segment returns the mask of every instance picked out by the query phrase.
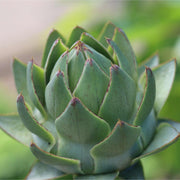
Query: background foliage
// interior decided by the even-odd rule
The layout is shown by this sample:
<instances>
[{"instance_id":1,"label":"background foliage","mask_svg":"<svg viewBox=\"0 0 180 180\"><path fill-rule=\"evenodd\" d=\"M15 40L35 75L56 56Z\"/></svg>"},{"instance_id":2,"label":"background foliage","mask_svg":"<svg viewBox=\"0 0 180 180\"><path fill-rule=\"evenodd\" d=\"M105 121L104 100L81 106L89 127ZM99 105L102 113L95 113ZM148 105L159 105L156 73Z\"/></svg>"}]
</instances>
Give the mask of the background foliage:
<instances>
[{"instance_id":1,"label":"background foliage","mask_svg":"<svg viewBox=\"0 0 180 180\"><path fill-rule=\"evenodd\" d=\"M51 28L54 27L67 36L71 29L78 24L86 29L96 37L97 37L99 31L107 20L112 21L117 26L121 28L125 31L131 42L137 56L138 62L145 60L149 56L158 51L161 61L162 62L174 57L177 57L177 70L175 82L169 97L160 115L161 117L165 117L180 121L180 113L179 109L180 105L180 25L180 1L142 1L138 0L134 1L90 1L75 1L54 1L48 2L53 6L69 9L69 10L62 13L61 12L58 18L52 20L53 24L47 25L46 30L36 35L33 39L27 38L26 43L30 43L32 47L28 50L20 51L18 58L25 57L25 61L30 60L29 57L36 56L35 62L39 62L44 44L48 33ZM5 178L21 178L25 177L29 169L35 160L35 159L29 150L0 131L0 179ZM180 139L178 142L162 152L144 159L143 161L146 178L180 178L179 170L180 172ZM8 71L10 68L5 69L7 62L0 59L1 72L0 83L0 113L16 112L16 96L17 96L13 83L6 83L12 81L12 74ZM52 9L56 10L51 7L51 11L45 12L48 14L52 13ZM37 2L32 0L32 4ZM25 19L23 23L27 23ZM23 46L19 46L20 50ZM8 50L4 53L9 53Z\"/></svg>"}]
</instances>

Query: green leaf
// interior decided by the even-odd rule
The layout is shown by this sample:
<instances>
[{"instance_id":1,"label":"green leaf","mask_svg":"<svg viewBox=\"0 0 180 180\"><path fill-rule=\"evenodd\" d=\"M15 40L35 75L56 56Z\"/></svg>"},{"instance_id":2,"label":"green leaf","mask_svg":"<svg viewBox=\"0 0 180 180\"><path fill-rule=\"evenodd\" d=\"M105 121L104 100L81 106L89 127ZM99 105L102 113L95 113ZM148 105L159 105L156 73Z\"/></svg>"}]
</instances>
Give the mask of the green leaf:
<instances>
[{"instance_id":1,"label":"green leaf","mask_svg":"<svg viewBox=\"0 0 180 180\"><path fill-rule=\"evenodd\" d=\"M104 72L100 69L94 60L90 59L88 59L85 64L84 69L77 85L73 93L75 97L78 97L87 108L94 113L97 114L105 94L108 86L109 80L108 76L106 76Z\"/></svg>"},{"instance_id":2,"label":"green leaf","mask_svg":"<svg viewBox=\"0 0 180 180\"><path fill-rule=\"evenodd\" d=\"M95 39L94 37L87 33L83 33L81 36L80 40L84 42L86 44L90 46L97 51L102 54L113 62L113 60L111 56L104 46Z\"/></svg>"},{"instance_id":3,"label":"green leaf","mask_svg":"<svg viewBox=\"0 0 180 180\"><path fill-rule=\"evenodd\" d=\"M152 139L154 135L156 130L157 122L154 111L153 109L150 114L148 116L143 122L141 125L141 135L143 143L143 148L144 148L149 144Z\"/></svg>"},{"instance_id":4,"label":"green leaf","mask_svg":"<svg viewBox=\"0 0 180 180\"><path fill-rule=\"evenodd\" d=\"M69 52L67 51L64 53L63 53L57 61L52 71L50 79L51 80L59 70L63 72L64 74L64 78L67 86L69 87L68 76L68 68Z\"/></svg>"},{"instance_id":5,"label":"green leaf","mask_svg":"<svg viewBox=\"0 0 180 180\"><path fill-rule=\"evenodd\" d=\"M59 71L60 72L57 72L53 79L49 82L47 86L46 85L45 96L46 104L48 111L53 118L56 119L65 109L65 108L71 99L72 98L71 94L66 85L64 81L64 76L63 72Z\"/></svg>"},{"instance_id":6,"label":"green leaf","mask_svg":"<svg viewBox=\"0 0 180 180\"><path fill-rule=\"evenodd\" d=\"M65 176L63 175L65 174L51 166L48 165L40 162L37 162L32 168L30 172L27 177L27 180L34 179L42 180L54 178L61 176Z\"/></svg>"},{"instance_id":7,"label":"green leaf","mask_svg":"<svg viewBox=\"0 0 180 180\"><path fill-rule=\"evenodd\" d=\"M76 175L74 179L77 180L115 180L115 179L118 175L119 172L114 172L112 173L101 174L93 175L82 175L82 176L80 175Z\"/></svg>"},{"instance_id":8,"label":"green leaf","mask_svg":"<svg viewBox=\"0 0 180 180\"><path fill-rule=\"evenodd\" d=\"M141 63L138 68L138 72L139 76L145 71L145 66L146 66L152 69L154 67L158 66L159 64L159 57L157 53L153 55L146 60Z\"/></svg>"},{"instance_id":9,"label":"green leaf","mask_svg":"<svg viewBox=\"0 0 180 180\"><path fill-rule=\"evenodd\" d=\"M169 124L174 128L180 133L180 122L172 121L174 120L164 119L158 119L157 123L158 122L159 123L163 123L164 122Z\"/></svg>"},{"instance_id":10,"label":"green leaf","mask_svg":"<svg viewBox=\"0 0 180 180\"><path fill-rule=\"evenodd\" d=\"M50 165L61 171L65 173L78 173L82 174L82 172L80 166L80 161L78 160L67 158L62 157L54 155L44 151L36 146L35 144L31 144L31 150L36 157L42 162L46 164Z\"/></svg>"},{"instance_id":11,"label":"green leaf","mask_svg":"<svg viewBox=\"0 0 180 180\"><path fill-rule=\"evenodd\" d=\"M92 58L98 65L106 74L106 75L110 76L110 70L111 64L111 60L107 58L89 46L87 45L84 46L87 48L84 52L84 53L86 57L86 59Z\"/></svg>"},{"instance_id":12,"label":"green leaf","mask_svg":"<svg viewBox=\"0 0 180 180\"><path fill-rule=\"evenodd\" d=\"M81 35L84 31L85 32L87 31L82 28L83 27L76 26L73 30L71 34L67 43L67 46L70 47L77 41L80 40Z\"/></svg>"},{"instance_id":13,"label":"green leaf","mask_svg":"<svg viewBox=\"0 0 180 180\"><path fill-rule=\"evenodd\" d=\"M58 38L62 39L63 42L65 42L64 38L63 37L57 30L53 29L52 30L50 33L46 43L44 51L42 60L41 65L41 67L45 68L44 67L46 63L49 52L53 44Z\"/></svg>"},{"instance_id":14,"label":"green leaf","mask_svg":"<svg viewBox=\"0 0 180 180\"><path fill-rule=\"evenodd\" d=\"M49 82L50 76L53 68L56 62L63 52L64 53L67 49L67 48L63 43L61 39L57 39L53 44L49 52L45 66L45 78L46 84Z\"/></svg>"},{"instance_id":15,"label":"green leaf","mask_svg":"<svg viewBox=\"0 0 180 180\"><path fill-rule=\"evenodd\" d=\"M32 106L33 105L28 93L27 85L26 72L26 68L27 68L25 64L24 64L20 61L15 58L13 61L13 67L12 65L13 69L14 81L15 81L16 87L18 94L21 93L22 93L25 98L25 101Z\"/></svg>"},{"instance_id":16,"label":"green leaf","mask_svg":"<svg viewBox=\"0 0 180 180\"><path fill-rule=\"evenodd\" d=\"M50 152L55 146L55 142L51 143L47 143L47 140L44 139L33 133L32 134L32 142L34 142L37 146L45 151ZM49 132L48 129L47 131ZM46 128L45 129L46 131Z\"/></svg>"},{"instance_id":17,"label":"green leaf","mask_svg":"<svg viewBox=\"0 0 180 180\"><path fill-rule=\"evenodd\" d=\"M130 78L127 73L126 73L120 68L116 65L111 66L111 72L110 83L109 87L103 101L102 105L101 105L99 113L98 113L100 117L107 121L111 128L112 129L119 119L123 121L128 122L133 112L136 94L136 85L134 81Z\"/></svg>"},{"instance_id":18,"label":"green leaf","mask_svg":"<svg viewBox=\"0 0 180 180\"><path fill-rule=\"evenodd\" d=\"M118 121L115 127L112 132L105 140L94 146L91 150L91 154L94 160L95 168L94 173L98 173L111 172L118 170L121 170L125 168L130 164L132 156L133 146L137 140L140 134L141 129L142 128L129 125L122 121Z\"/></svg>"},{"instance_id":19,"label":"green leaf","mask_svg":"<svg viewBox=\"0 0 180 180\"><path fill-rule=\"evenodd\" d=\"M107 49L108 46L108 42L107 44L106 38L108 38L112 39L112 38L114 34L114 30L116 27L111 22L107 22L103 28L98 38L99 42L103 44Z\"/></svg>"},{"instance_id":20,"label":"green leaf","mask_svg":"<svg viewBox=\"0 0 180 180\"><path fill-rule=\"evenodd\" d=\"M18 115L1 115L0 118L0 128L13 138L18 141L27 146L29 146L31 142L32 138L31 134L25 127L20 118Z\"/></svg>"},{"instance_id":21,"label":"green leaf","mask_svg":"<svg viewBox=\"0 0 180 180\"><path fill-rule=\"evenodd\" d=\"M28 63L27 70L27 86L29 94L30 97L35 106L36 106L43 115L45 117L46 117L46 113L44 109L43 105L45 105L45 96L44 98L45 90L45 84L44 73L43 69L42 69L33 63L33 61L31 61Z\"/></svg>"},{"instance_id":22,"label":"green leaf","mask_svg":"<svg viewBox=\"0 0 180 180\"><path fill-rule=\"evenodd\" d=\"M72 93L75 88L78 82L80 77L83 70L84 65L85 61L85 58L83 54L83 47L84 45L79 41L76 45L73 50L71 50L69 57L68 69L69 85L71 91Z\"/></svg>"},{"instance_id":23,"label":"green leaf","mask_svg":"<svg viewBox=\"0 0 180 180\"><path fill-rule=\"evenodd\" d=\"M53 146L55 142L55 140L53 136L40 124L38 122L32 115L29 108L26 105L24 101L24 99L22 95L19 95L17 101L17 108L21 119L25 127L31 131L33 133L40 137L46 141L47 141L47 144L49 144Z\"/></svg>"},{"instance_id":24,"label":"green leaf","mask_svg":"<svg viewBox=\"0 0 180 180\"><path fill-rule=\"evenodd\" d=\"M103 120L99 118L86 109L77 98L73 98L62 115L58 118L57 119L55 123L60 136L60 140L59 149L58 155L65 157L76 159L78 159L81 161L81 165L82 169L85 173L91 173L93 170L93 160L91 156L90 155L89 151L94 145L98 143L105 138L109 134L110 130L109 125Z\"/></svg>"},{"instance_id":25,"label":"green leaf","mask_svg":"<svg viewBox=\"0 0 180 180\"><path fill-rule=\"evenodd\" d=\"M159 113L165 103L166 100L168 96L172 86L174 80L176 68L176 59L175 61L174 59L170 61L157 67L153 69L152 70L155 78L156 86L156 97L154 107L157 114Z\"/></svg>"},{"instance_id":26,"label":"green leaf","mask_svg":"<svg viewBox=\"0 0 180 180\"><path fill-rule=\"evenodd\" d=\"M136 179L143 180L145 179L143 169L142 163L139 161L138 162L134 164L128 168L120 172L119 177L125 179L129 179L127 180L132 179Z\"/></svg>"},{"instance_id":27,"label":"green leaf","mask_svg":"<svg viewBox=\"0 0 180 180\"><path fill-rule=\"evenodd\" d=\"M129 70L127 71L131 72L131 74L133 78L133 79L137 79L137 66L136 57L129 41L126 35L123 31L123 30L119 28L115 28L115 30L114 35L112 41L113 39L113 41L118 47L121 52L118 51L114 49L115 51L117 56L118 56L118 52L122 54L121 56L119 55L120 60L122 64L126 66L126 62L125 62L127 59L127 63Z\"/></svg>"},{"instance_id":28,"label":"green leaf","mask_svg":"<svg viewBox=\"0 0 180 180\"><path fill-rule=\"evenodd\" d=\"M155 98L155 92L156 94L155 87L155 80L152 72L150 68L146 67L146 71L142 76L140 80L140 84L143 86L145 86L144 90L144 94L143 96L137 112L134 122L135 125L142 125L143 122L147 117L151 111L153 107Z\"/></svg>"},{"instance_id":29,"label":"green leaf","mask_svg":"<svg viewBox=\"0 0 180 180\"><path fill-rule=\"evenodd\" d=\"M179 134L170 124L166 123L160 123L157 129L157 131L155 135L154 136L153 140L151 142L142 154L138 157L134 159L134 162L142 158L158 152L159 152L167 147L171 144L176 141L179 136Z\"/></svg>"},{"instance_id":30,"label":"green leaf","mask_svg":"<svg viewBox=\"0 0 180 180\"><path fill-rule=\"evenodd\" d=\"M129 53L131 52L127 52L126 53L127 49L123 49L123 45L120 44L118 47L118 44L110 39L107 39L108 44L111 46L115 53L118 61L119 66L133 79L136 80L137 78L136 61L134 58L130 57L126 54L125 53L131 54Z\"/></svg>"}]
</instances>

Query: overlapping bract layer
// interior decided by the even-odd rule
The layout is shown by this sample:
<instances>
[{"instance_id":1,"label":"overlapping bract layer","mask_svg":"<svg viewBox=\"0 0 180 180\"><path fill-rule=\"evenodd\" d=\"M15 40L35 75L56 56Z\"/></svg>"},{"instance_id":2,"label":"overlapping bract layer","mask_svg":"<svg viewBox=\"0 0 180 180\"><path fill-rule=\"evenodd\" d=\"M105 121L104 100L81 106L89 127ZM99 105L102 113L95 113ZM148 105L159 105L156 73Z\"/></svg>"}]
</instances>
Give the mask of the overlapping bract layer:
<instances>
[{"instance_id":1,"label":"overlapping bract layer","mask_svg":"<svg viewBox=\"0 0 180 180\"><path fill-rule=\"evenodd\" d=\"M4 116L0 118L0 126L17 140L27 145L32 141L31 146L31 150L38 160L46 164L37 163L29 175L29 178L39 178L40 174L35 168L39 168L43 175L52 178L59 176L59 178L82 179L80 178L101 179L115 179L118 175L125 178L136 170L142 178L142 169L139 159L169 145L179 136L178 129L174 127L175 122L166 120L157 122L157 116L166 100L172 85L175 73L175 60L172 60L162 65L157 66L159 61L157 55L152 56L148 61L138 67L134 53L130 44L124 32L110 23L107 23L100 34L97 40L80 27L76 27L72 32L67 44L61 34L54 30L49 35L40 68L31 60L27 66L15 59L13 64L13 68L16 85L19 95L17 101L17 106L20 118L16 115L10 116ZM134 164L132 170L125 169ZM51 169L50 175L44 170ZM17 131L14 127L18 127L21 132ZM75 176L72 174L79 174Z\"/></svg>"}]
</instances>

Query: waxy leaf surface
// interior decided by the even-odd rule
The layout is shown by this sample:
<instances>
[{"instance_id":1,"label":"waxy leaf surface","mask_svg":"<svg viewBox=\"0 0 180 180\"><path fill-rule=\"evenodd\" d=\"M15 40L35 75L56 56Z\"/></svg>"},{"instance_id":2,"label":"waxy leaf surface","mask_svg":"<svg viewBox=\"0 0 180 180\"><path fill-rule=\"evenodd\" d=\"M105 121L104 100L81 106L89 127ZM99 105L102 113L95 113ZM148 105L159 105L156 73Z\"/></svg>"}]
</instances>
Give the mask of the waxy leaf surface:
<instances>
[{"instance_id":1,"label":"waxy leaf surface","mask_svg":"<svg viewBox=\"0 0 180 180\"><path fill-rule=\"evenodd\" d=\"M50 165L61 171L65 173L82 173L80 166L80 161L78 160L67 158L62 157L54 155L44 151L36 146L35 144L31 144L31 150L36 157L41 161L46 164Z\"/></svg>"},{"instance_id":2,"label":"waxy leaf surface","mask_svg":"<svg viewBox=\"0 0 180 180\"><path fill-rule=\"evenodd\" d=\"M45 85L44 72L41 68L34 64L33 65L33 61L31 61L28 63L27 70L27 87L29 95L31 99L34 104L39 110L43 115L45 117L46 117L46 113L44 108L43 105L45 105L45 99L44 95L45 89Z\"/></svg>"},{"instance_id":3,"label":"waxy leaf surface","mask_svg":"<svg viewBox=\"0 0 180 180\"><path fill-rule=\"evenodd\" d=\"M42 67L44 68L46 63L49 52L54 42L58 39L62 39L65 44L65 39L63 37L57 30L53 29L50 33L47 40L44 51L43 56L41 63L41 67Z\"/></svg>"},{"instance_id":4,"label":"waxy leaf surface","mask_svg":"<svg viewBox=\"0 0 180 180\"><path fill-rule=\"evenodd\" d=\"M128 122L132 114L134 107L135 98L136 94L136 87L135 83L126 72L125 72L120 68L116 65L111 66L111 78L110 82L109 87L100 108L100 110L98 114L99 116L107 121L111 127L112 130L118 120L119 119Z\"/></svg>"},{"instance_id":5,"label":"waxy leaf surface","mask_svg":"<svg viewBox=\"0 0 180 180\"><path fill-rule=\"evenodd\" d=\"M27 146L29 146L31 142L32 138L31 134L28 130L24 125L19 116L17 115L1 115L0 118L0 128L13 138L18 141Z\"/></svg>"},{"instance_id":6,"label":"waxy leaf surface","mask_svg":"<svg viewBox=\"0 0 180 180\"><path fill-rule=\"evenodd\" d=\"M77 98L73 98L64 112L56 121L56 126L60 136L60 140L59 151L58 155L75 159L79 159L81 162L82 170L87 173L91 173L93 170L93 160L91 156L90 155L89 150L96 144L103 140L109 134L110 130L109 125L104 121L98 117L93 114L85 108Z\"/></svg>"},{"instance_id":7,"label":"waxy leaf surface","mask_svg":"<svg viewBox=\"0 0 180 180\"><path fill-rule=\"evenodd\" d=\"M174 80L176 67L176 61L174 60L172 60L168 62L157 67L153 69L152 70L155 78L156 86L156 95L154 107L157 114L159 113L166 101L172 86Z\"/></svg>"},{"instance_id":8,"label":"waxy leaf surface","mask_svg":"<svg viewBox=\"0 0 180 180\"><path fill-rule=\"evenodd\" d=\"M109 23L106 23L101 32L98 38L99 42L101 42L107 49L108 46L108 42L107 44L106 38L108 38L112 39L113 35L114 35L114 31L115 27L111 22L107 22Z\"/></svg>"},{"instance_id":9,"label":"waxy leaf surface","mask_svg":"<svg viewBox=\"0 0 180 180\"><path fill-rule=\"evenodd\" d=\"M104 97L106 91L108 86L109 80L109 79L105 74L98 66L94 60L90 59L88 59L85 64L83 72L76 88L73 93L75 97L78 97L87 108L94 113L97 114L100 106Z\"/></svg>"},{"instance_id":10,"label":"waxy leaf surface","mask_svg":"<svg viewBox=\"0 0 180 180\"><path fill-rule=\"evenodd\" d=\"M140 134L140 127L137 127L131 126L122 121L118 121L115 127L112 132L105 140L94 146L91 150L91 154L94 160L95 169L94 172L97 173L101 173L110 172L118 170L121 170L128 166L131 161L132 151L133 146L137 140Z\"/></svg>"},{"instance_id":11,"label":"waxy leaf surface","mask_svg":"<svg viewBox=\"0 0 180 180\"><path fill-rule=\"evenodd\" d=\"M57 72L53 79L49 82L47 86L46 85L45 96L46 104L48 111L53 118L56 119L65 109L65 108L71 99L72 97L70 92L66 86L65 82L64 81L64 76L62 72L60 71L58 72Z\"/></svg>"}]
</instances>

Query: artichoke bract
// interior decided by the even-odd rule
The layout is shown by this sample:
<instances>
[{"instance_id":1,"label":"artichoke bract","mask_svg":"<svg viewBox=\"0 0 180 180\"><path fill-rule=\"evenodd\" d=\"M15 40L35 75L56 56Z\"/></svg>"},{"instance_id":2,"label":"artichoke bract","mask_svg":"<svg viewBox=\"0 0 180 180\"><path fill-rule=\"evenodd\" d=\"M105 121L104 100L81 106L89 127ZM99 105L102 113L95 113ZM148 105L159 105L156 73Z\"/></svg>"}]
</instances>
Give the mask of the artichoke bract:
<instances>
[{"instance_id":1,"label":"artichoke bract","mask_svg":"<svg viewBox=\"0 0 180 180\"><path fill-rule=\"evenodd\" d=\"M73 29L67 42L58 31L53 29L48 37L43 56L41 66L36 65L32 59L27 65L14 58L13 67L14 77L18 93L17 104L18 115L0 116L0 125L3 130L20 142L30 147L31 150L38 160L29 173L26 179L107 179L109 180L125 178L143 179L144 177L142 165L140 159L154 153L158 152L168 146L179 137L180 127L180 123L165 119L159 119L158 115L164 104L168 96L174 79L177 60L173 59L163 64L159 65L159 59L158 54L155 54L138 66L134 52L124 32L110 23L106 23L97 40L82 28L78 26Z\"/></svg>"}]
</instances>

